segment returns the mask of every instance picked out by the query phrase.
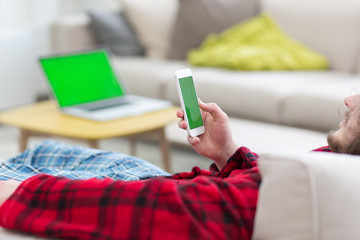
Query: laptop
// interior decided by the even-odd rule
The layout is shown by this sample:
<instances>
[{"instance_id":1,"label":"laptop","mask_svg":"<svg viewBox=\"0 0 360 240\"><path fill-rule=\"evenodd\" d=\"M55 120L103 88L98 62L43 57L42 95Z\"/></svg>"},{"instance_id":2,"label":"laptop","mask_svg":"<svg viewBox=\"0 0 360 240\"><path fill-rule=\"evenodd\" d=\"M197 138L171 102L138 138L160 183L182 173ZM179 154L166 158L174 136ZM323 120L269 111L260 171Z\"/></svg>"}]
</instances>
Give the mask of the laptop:
<instances>
[{"instance_id":1,"label":"laptop","mask_svg":"<svg viewBox=\"0 0 360 240\"><path fill-rule=\"evenodd\" d=\"M121 78L118 77L113 67L110 50L104 47L100 48L40 57L39 62L45 76L50 87L52 94L57 101L60 110L65 114L97 121L107 121L125 117L138 115L167 108L172 105L169 101L152 98L133 95L128 93Z\"/></svg>"}]
</instances>

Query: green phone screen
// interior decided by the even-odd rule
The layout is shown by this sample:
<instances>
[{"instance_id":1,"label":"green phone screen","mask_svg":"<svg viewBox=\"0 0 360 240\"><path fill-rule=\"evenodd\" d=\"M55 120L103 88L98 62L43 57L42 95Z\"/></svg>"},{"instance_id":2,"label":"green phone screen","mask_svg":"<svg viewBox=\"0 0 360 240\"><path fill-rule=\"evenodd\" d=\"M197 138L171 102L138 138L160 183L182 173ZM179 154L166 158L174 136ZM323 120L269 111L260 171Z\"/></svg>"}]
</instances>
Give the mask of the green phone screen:
<instances>
[{"instance_id":1,"label":"green phone screen","mask_svg":"<svg viewBox=\"0 0 360 240\"><path fill-rule=\"evenodd\" d=\"M181 90L184 103L185 109L189 123L190 130L198 127L203 126L203 123L199 106L198 105L198 101L194 85L193 79L190 75L189 77L181 78L179 80Z\"/></svg>"},{"instance_id":2,"label":"green phone screen","mask_svg":"<svg viewBox=\"0 0 360 240\"><path fill-rule=\"evenodd\" d=\"M67 55L50 57L41 59L40 62L44 70L46 76L49 81L51 86L60 106L68 106L100 100L108 98L122 96L124 92L119 84L118 80L110 64L109 57L106 51L102 50L95 50L90 52L80 53L75 53Z\"/></svg>"}]
</instances>

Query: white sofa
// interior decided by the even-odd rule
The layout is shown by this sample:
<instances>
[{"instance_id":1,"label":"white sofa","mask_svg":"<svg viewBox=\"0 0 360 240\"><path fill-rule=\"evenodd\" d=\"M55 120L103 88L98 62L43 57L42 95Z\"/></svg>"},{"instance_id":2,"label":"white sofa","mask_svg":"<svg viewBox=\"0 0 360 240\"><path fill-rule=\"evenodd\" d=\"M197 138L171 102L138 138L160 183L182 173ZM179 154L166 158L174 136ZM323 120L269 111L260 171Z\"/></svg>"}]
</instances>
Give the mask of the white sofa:
<instances>
[{"instance_id":1,"label":"white sofa","mask_svg":"<svg viewBox=\"0 0 360 240\"><path fill-rule=\"evenodd\" d=\"M285 0L261 0L260 9L269 13L289 36L293 37L314 50L326 56L330 64L330 69L323 71L268 71L248 72L209 68L192 67L199 96L204 102L216 102L229 114L234 137L240 145L244 145L261 154L259 162L263 180L261 185L253 239L293 240L298 239L360 239L359 222L359 207L360 195L356 192L360 182L358 171L360 167L359 157L336 154L318 153L307 153L312 149L326 144L326 132L337 127L345 108L343 102L344 97L356 92L360 84L360 32L358 28L360 21L360 2L353 0L316 1L306 0L289 1ZM179 104L173 76L174 71L189 66L185 60L171 60L161 56L153 56L157 46L168 48L177 6L166 3L167 10L157 8L162 0L143 1L139 11L134 11L134 6L138 1L133 0L133 4L122 8L130 15L129 20L136 18L137 13L147 31L135 26L135 31L148 52L145 57L115 57L115 63L121 77L123 77L132 93L171 100L175 104ZM55 52L98 44L89 25L89 18L85 14L58 19L52 26L53 48ZM168 127L167 134L170 141L178 143L185 143L185 134L177 128L176 123ZM151 12L157 13L162 12L167 13L161 19L152 21ZM150 44L144 37L144 33L161 35L162 39L150 38Z\"/></svg>"}]
</instances>

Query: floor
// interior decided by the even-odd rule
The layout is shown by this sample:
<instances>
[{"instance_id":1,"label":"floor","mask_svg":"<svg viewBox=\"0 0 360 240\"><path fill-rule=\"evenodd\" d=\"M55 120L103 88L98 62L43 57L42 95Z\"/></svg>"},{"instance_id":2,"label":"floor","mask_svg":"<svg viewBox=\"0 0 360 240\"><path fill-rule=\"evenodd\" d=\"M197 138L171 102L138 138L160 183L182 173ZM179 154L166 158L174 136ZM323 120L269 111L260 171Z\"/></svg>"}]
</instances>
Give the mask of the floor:
<instances>
[{"instance_id":1,"label":"floor","mask_svg":"<svg viewBox=\"0 0 360 240\"><path fill-rule=\"evenodd\" d=\"M194 150L189 147L170 145L170 152L172 171L173 172L191 171L192 167L197 166L201 168L207 169L212 162L209 160L197 154ZM19 132L16 128L4 125L0 125L0 161L4 161L10 157L19 153L18 148L18 140ZM152 163L162 168L162 166L160 149L156 143L152 141L139 141L136 150L137 151L136 156ZM99 145L101 149L118 152L129 154L129 145L127 139L116 138L118 139L109 139L100 141ZM46 139L42 137L32 137L27 145L30 147ZM83 143L62 138L56 138L55 140L78 145L87 146Z\"/></svg>"}]
</instances>

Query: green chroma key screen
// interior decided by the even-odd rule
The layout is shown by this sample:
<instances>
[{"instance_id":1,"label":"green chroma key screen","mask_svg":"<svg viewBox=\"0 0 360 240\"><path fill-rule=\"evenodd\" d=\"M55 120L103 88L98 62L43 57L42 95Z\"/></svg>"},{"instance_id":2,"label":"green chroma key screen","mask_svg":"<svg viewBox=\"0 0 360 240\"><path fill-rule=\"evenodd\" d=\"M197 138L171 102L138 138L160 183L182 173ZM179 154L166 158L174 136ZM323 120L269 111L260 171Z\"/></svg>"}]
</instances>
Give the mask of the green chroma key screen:
<instances>
[{"instance_id":1,"label":"green chroma key screen","mask_svg":"<svg viewBox=\"0 0 360 240\"><path fill-rule=\"evenodd\" d=\"M194 86L193 79L190 75L189 77L181 78L179 82L182 94L185 107L185 109L189 123L190 130L198 127L203 126L200 109L199 110L198 104L198 100L196 94L196 92Z\"/></svg>"},{"instance_id":2,"label":"green chroma key screen","mask_svg":"<svg viewBox=\"0 0 360 240\"><path fill-rule=\"evenodd\" d=\"M46 76L61 107L64 107L106 99L113 97L118 97L124 95L124 92L119 84L117 77L112 68L109 60L109 56L106 50L95 50L90 52L73 53L68 55L54 56L40 59L40 62L44 70Z\"/></svg>"}]
</instances>

